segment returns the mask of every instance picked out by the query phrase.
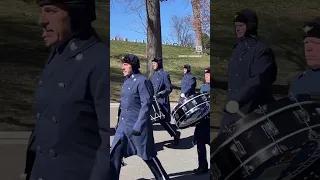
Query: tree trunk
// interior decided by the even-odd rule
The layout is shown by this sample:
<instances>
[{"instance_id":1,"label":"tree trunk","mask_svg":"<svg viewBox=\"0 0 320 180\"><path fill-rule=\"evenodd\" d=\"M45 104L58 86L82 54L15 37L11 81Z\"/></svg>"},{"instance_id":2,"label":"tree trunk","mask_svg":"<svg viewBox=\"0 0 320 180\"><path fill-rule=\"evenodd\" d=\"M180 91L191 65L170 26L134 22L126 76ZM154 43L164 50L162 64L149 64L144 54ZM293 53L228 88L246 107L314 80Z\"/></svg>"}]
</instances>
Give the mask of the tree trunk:
<instances>
[{"instance_id":1,"label":"tree trunk","mask_svg":"<svg viewBox=\"0 0 320 180\"><path fill-rule=\"evenodd\" d=\"M202 41L202 34L201 17L201 12L200 1L198 0L191 0L192 7L193 11L194 21L194 26L196 34L196 47L201 47L201 49L203 48Z\"/></svg>"},{"instance_id":2,"label":"tree trunk","mask_svg":"<svg viewBox=\"0 0 320 180\"><path fill-rule=\"evenodd\" d=\"M146 7L147 25L147 43L146 47L147 61L147 76L150 78L153 72L152 63L152 59L156 57L162 57L162 45L161 30L160 9L160 4L159 0L145 0Z\"/></svg>"}]
</instances>

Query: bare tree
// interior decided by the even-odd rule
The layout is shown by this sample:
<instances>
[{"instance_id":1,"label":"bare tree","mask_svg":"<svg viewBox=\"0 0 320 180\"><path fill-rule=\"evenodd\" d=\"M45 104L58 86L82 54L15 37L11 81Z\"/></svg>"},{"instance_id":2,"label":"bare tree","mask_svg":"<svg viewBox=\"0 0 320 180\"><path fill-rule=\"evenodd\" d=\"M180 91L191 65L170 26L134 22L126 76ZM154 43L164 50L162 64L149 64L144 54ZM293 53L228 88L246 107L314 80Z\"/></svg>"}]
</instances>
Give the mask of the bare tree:
<instances>
[{"instance_id":1,"label":"bare tree","mask_svg":"<svg viewBox=\"0 0 320 180\"><path fill-rule=\"evenodd\" d=\"M192 33L192 28L191 24L187 22L185 18L176 16L173 16L172 19L172 27L173 35L172 35L177 43L182 46L190 46L194 44L194 38Z\"/></svg>"},{"instance_id":2,"label":"bare tree","mask_svg":"<svg viewBox=\"0 0 320 180\"><path fill-rule=\"evenodd\" d=\"M201 47L203 47L202 42L202 34L201 17L201 13L200 0L191 0L192 8L193 10L194 24L196 35L196 46Z\"/></svg>"},{"instance_id":3,"label":"bare tree","mask_svg":"<svg viewBox=\"0 0 320 180\"><path fill-rule=\"evenodd\" d=\"M156 57L162 57L162 46L161 29L160 8L160 2L157 0L145 0L146 6L147 27L147 44L146 48L147 56L147 74L150 78L153 72L152 65L152 59Z\"/></svg>"},{"instance_id":4,"label":"bare tree","mask_svg":"<svg viewBox=\"0 0 320 180\"><path fill-rule=\"evenodd\" d=\"M206 0L200 0L200 5L201 23L203 32L207 34L210 34L210 1Z\"/></svg>"}]
</instances>

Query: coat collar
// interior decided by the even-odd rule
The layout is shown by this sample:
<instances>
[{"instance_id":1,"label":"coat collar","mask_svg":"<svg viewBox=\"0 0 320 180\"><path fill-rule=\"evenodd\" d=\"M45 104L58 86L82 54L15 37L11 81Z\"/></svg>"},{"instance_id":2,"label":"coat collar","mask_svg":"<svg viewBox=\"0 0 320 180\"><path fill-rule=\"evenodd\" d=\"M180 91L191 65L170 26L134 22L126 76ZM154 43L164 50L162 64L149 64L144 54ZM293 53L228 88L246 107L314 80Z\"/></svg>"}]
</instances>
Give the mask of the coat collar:
<instances>
[{"instance_id":1,"label":"coat collar","mask_svg":"<svg viewBox=\"0 0 320 180\"><path fill-rule=\"evenodd\" d=\"M54 55L59 54L64 61L66 61L72 58L81 52L95 44L99 42L100 42L100 40L96 34L94 30L92 33L88 33L83 35L75 36L77 35L72 36L70 40L66 41L65 43L61 45L57 48L53 48L52 51L52 52L48 60L48 64L53 59Z\"/></svg>"}]
</instances>

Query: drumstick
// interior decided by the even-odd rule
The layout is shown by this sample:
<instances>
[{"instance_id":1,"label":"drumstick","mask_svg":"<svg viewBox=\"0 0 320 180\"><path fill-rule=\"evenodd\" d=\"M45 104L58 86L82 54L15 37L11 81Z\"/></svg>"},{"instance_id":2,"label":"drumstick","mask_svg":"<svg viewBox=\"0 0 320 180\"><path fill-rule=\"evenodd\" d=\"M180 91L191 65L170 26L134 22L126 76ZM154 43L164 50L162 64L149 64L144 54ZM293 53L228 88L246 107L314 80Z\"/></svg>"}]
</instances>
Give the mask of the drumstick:
<instances>
[{"instance_id":1,"label":"drumstick","mask_svg":"<svg viewBox=\"0 0 320 180\"><path fill-rule=\"evenodd\" d=\"M226 111L232 114L237 113L240 117L244 118L242 117L245 117L245 114L240 111L239 107L239 103L236 101L229 101L226 105Z\"/></svg>"}]
</instances>

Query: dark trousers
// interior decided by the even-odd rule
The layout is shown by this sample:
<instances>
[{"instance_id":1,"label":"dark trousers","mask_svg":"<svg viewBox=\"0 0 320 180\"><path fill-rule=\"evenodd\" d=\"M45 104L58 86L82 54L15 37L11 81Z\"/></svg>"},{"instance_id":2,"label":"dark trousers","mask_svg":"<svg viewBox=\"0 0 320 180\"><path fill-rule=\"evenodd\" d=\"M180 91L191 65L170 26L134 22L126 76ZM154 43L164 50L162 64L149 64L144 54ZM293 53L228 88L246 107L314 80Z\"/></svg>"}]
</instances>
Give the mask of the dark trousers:
<instances>
[{"instance_id":1,"label":"dark trousers","mask_svg":"<svg viewBox=\"0 0 320 180\"><path fill-rule=\"evenodd\" d=\"M177 130L171 123L170 125L170 121L166 119L162 120L159 120L159 122L170 135L172 137L176 136L177 132Z\"/></svg>"},{"instance_id":2,"label":"dark trousers","mask_svg":"<svg viewBox=\"0 0 320 180\"><path fill-rule=\"evenodd\" d=\"M201 169L208 169L208 163L207 159L206 146L205 147L206 143L202 139L198 139L196 144L197 144L198 160L200 170Z\"/></svg>"},{"instance_id":3,"label":"dark trousers","mask_svg":"<svg viewBox=\"0 0 320 180\"><path fill-rule=\"evenodd\" d=\"M110 158L111 163L110 166L110 174L111 180L119 180L120 173L121 169L121 161L124 156L124 150L123 148L124 146L123 142L119 141L119 143L115 146ZM171 179L169 177L162 166L158 158L156 157L155 157L150 160L144 160L145 162L148 166L151 171L154 175L156 179L157 180L167 180Z\"/></svg>"},{"instance_id":4,"label":"dark trousers","mask_svg":"<svg viewBox=\"0 0 320 180\"><path fill-rule=\"evenodd\" d=\"M206 144L209 144L210 142L210 119L208 118L204 118L206 119L202 119L200 123L196 125L195 133L194 137L195 136L194 142L197 146L198 160L200 170L201 169L208 169L208 165L206 148Z\"/></svg>"}]
</instances>

